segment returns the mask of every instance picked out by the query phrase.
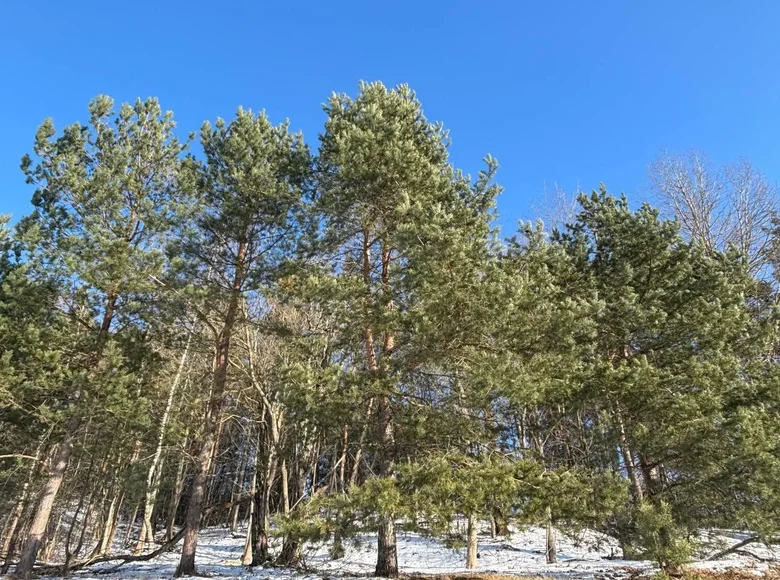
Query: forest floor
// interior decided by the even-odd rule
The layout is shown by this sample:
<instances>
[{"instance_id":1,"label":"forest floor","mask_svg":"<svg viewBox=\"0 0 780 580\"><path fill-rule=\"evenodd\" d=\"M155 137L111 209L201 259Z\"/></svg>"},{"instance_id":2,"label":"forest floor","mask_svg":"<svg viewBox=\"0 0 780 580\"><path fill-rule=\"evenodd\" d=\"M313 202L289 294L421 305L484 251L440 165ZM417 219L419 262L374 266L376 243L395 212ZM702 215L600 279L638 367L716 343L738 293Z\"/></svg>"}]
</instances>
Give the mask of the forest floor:
<instances>
[{"instance_id":1,"label":"forest floor","mask_svg":"<svg viewBox=\"0 0 780 580\"><path fill-rule=\"evenodd\" d=\"M479 537L479 569L471 571L465 569L465 549L452 549L435 540L422 537L416 534L399 532L398 539L399 566L402 576L412 580L426 579L443 580L502 580L504 576L560 579L609 580L634 579L651 575L654 567L650 562L619 560L620 548L614 539L588 530L575 537L558 532L558 564L546 564L544 552L545 530L533 527L514 531L509 537L491 539L488 533ZM275 568L245 567L240 565L244 536L232 536L226 528L209 528L202 531L197 552L197 565L199 574L216 578L287 580L305 580L365 577L373 572L376 557L375 536L362 536L357 543L345 543L345 557L334 561L329 558L327 545L312 546L304 553L304 570ZM171 579L178 561L179 551L175 550L148 562L130 562L120 567L113 563L103 563L75 573L73 577L79 580L122 578ZM775 575L780 557L780 547L774 551L758 543L746 547L747 552L711 562L701 561L691 564L689 568L707 573L733 571L739 579L747 573ZM746 536L735 534L707 535L708 547L702 546L703 554L716 552L718 548L735 544Z\"/></svg>"}]
</instances>

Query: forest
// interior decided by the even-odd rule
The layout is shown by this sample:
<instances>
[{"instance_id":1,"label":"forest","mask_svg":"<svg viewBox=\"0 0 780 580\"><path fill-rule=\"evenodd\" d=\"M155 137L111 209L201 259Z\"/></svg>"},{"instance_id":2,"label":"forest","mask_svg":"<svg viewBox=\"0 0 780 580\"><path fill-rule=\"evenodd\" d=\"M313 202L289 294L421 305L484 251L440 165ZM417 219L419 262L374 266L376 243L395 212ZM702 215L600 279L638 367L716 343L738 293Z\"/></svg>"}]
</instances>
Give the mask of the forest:
<instances>
[{"instance_id":1,"label":"forest","mask_svg":"<svg viewBox=\"0 0 780 580\"><path fill-rule=\"evenodd\" d=\"M647 199L628 199L601 186L576 198L555 192L537 218L505 233L497 227L500 170L489 154L475 177L452 165L448 130L426 118L416 94L406 85L391 88L362 82L354 96L333 93L323 106L325 122L317 138L293 132L289 124L240 107L231 120L205 121L197 134L183 132L155 98L120 105L100 95L86 107L84 120L59 128L45 119L21 162L20 188L29 187L33 211L11 223L10 215L0 220L0 571L22 578L37 574L65 575L96 563L180 553L176 576L195 575L200 531L216 526L245 537L241 565L299 567L307 546L328 541L329 557L337 562L353 539L369 533L376 543L375 576L398 577L398 535L410 531L465 549L465 569L477 568L481 525L500 538L513 526L534 525L546 530L546 562L555 563L557 530L595 530L618 541L625 559L649 560L671 575L691 559L702 530L744 530L749 536L739 545L780 543L780 336L778 330L780 199L774 186L746 160L718 167L703 154L661 154L650 166ZM581 145L599 147L596 135Z\"/></svg>"}]
</instances>

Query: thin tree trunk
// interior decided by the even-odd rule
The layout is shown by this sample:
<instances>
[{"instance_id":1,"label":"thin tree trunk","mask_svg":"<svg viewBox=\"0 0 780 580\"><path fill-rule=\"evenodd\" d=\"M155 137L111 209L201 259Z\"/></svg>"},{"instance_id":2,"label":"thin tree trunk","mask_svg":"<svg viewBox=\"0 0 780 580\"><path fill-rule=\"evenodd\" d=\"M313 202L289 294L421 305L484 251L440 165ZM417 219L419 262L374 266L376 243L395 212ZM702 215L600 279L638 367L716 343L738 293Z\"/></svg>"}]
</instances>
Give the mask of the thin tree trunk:
<instances>
[{"instance_id":1,"label":"thin tree trunk","mask_svg":"<svg viewBox=\"0 0 780 580\"><path fill-rule=\"evenodd\" d=\"M72 553L68 552L63 568L62 576L67 576L69 572L69 567L73 556L77 557L82 550L86 533L92 513L94 505L92 501L92 497L94 494L94 489L92 494L91 492L89 503L85 514L80 533L78 542L75 549Z\"/></svg>"},{"instance_id":2,"label":"thin tree trunk","mask_svg":"<svg viewBox=\"0 0 780 580\"><path fill-rule=\"evenodd\" d=\"M379 476L386 478L392 477L395 454L395 423L390 399L385 394L378 398L377 404L380 451ZM378 549L375 575L394 578L398 576L397 542L394 517L391 513L380 518L377 545ZM375 375L380 370L374 349L372 328L369 326L366 330L365 340L369 370ZM382 251L382 284L389 289L390 250L385 247ZM390 357L395 348L395 338L393 332L387 332L383 339L383 357ZM368 279L370 264L364 237L364 278ZM392 310L394 307L392 299L386 304L386 310Z\"/></svg>"},{"instance_id":3,"label":"thin tree trunk","mask_svg":"<svg viewBox=\"0 0 780 580\"><path fill-rule=\"evenodd\" d=\"M46 562L50 561L52 552L56 546L62 526L62 521L64 516L64 512L61 512L57 518L57 522L51 535L51 539L47 540L47 544L44 550L43 560Z\"/></svg>"},{"instance_id":4,"label":"thin tree trunk","mask_svg":"<svg viewBox=\"0 0 780 580\"><path fill-rule=\"evenodd\" d=\"M8 570L10 566L12 556L15 551L21 529L19 525L22 516L29 501L30 487L36 469L39 465L43 444L48 434L40 439L36 450L35 459L30 465L21 493L14 508L9 517L9 520L4 531L5 535L3 545L1 550L5 557L2 573L5 574Z\"/></svg>"},{"instance_id":5,"label":"thin tree trunk","mask_svg":"<svg viewBox=\"0 0 780 580\"><path fill-rule=\"evenodd\" d=\"M103 555L107 553L113 541L117 525L117 517L122 500L122 496L117 489L115 489L107 512L105 525L103 531L97 550L97 555Z\"/></svg>"},{"instance_id":6,"label":"thin tree trunk","mask_svg":"<svg viewBox=\"0 0 780 580\"><path fill-rule=\"evenodd\" d=\"M68 423L64 439L59 448L43 490L36 507L35 513L19 561L15 570L15 576L22 578L29 577L35 563L51 514L53 506L62 484L74 446L76 434L82 422L82 417L77 411L71 418ZM111 292L107 297L104 314L100 327L93 364L97 364L102 356L102 352L106 342L115 311L116 303L119 297L116 292ZM76 400L80 393L76 392Z\"/></svg>"},{"instance_id":7,"label":"thin tree trunk","mask_svg":"<svg viewBox=\"0 0 780 580\"><path fill-rule=\"evenodd\" d=\"M70 548L73 532L78 523L78 517L85 502L86 493L82 489L79 500L71 521L65 540L65 560L63 568L63 576L66 575L72 556L71 548ZM90 489L89 496L88 510L81 529L84 530L88 522L86 518L89 514L89 508L91 508L92 494L95 489ZM92 481L92 472L94 465L94 454L89 465L86 479L87 483ZM75 471L78 472L78 465Z\"/></svg>"},{"instance_id":8,"label":"thin tree trunk","mask_svg":"<svg viewBox=\"0 0 780 580\"><path fill-rule=\"evenodd\" d=\"M548 564L553 564L557 562L557 551L555 531L553 525L551 508L548 506L545 513L546 517L546 560Z\"/></svg>"},{"instance_id":9,"label":"thin tree trunk","mask_svg":"<svg viewBox=\"0 0 780 580\"><path fill-rule=\"evenodd\" d=\"M156 448L147 475L145 500L143 514L143 521L137 544L134 551L135 555L141 554L146 543L154 541L154 528L152 522L152 516L160 486L162 470L162 453L165 434L170 417L176 391L181 380L188 355L193 331L189 332L185 348L180 359L176 374L170 388L164 412L160 422Z\"/></svg>"},{"instance_id":10,"label":"thin tree trunk","mask_svg":"<svg viewBox=\"0 0 780 580\"><path fill-rule=\"evenodd\" d=\"M347 424L345 424L343 430L341 443L342 451L339 461L339 473L338 482L339 488L342 492L346 490L346 483L345 478L346 464L348 455L348 451L349 429Z\"/></svg>"},{"instance_id":11,"label":"thin tree trunk","mask_svg":"<svg viewBox=\"0 0 780 580\"><path fill-rule=\"evenodd\" d=\"M492 516L493 524L495 528L495 534L498 536L504 536L504 537L509 535L509 527L507 518L503 512L497 508L494 508Z\"/></svg>"},{"instance_id":12,"label":"thin tree trunk","mask_svg":"<svg viewBox=\"0 0 780 580\"><path fill-rule=\"evenodd\" d=\"M174 537L173 529L175 525L177 511L184 488L185 480L185 475L184 471L185 465L185 455L182 453L179 460L176 475L174 487L172 491L171 500L169 510L166 533L166 541L170 541ZM188 430L185 430L183 447L185 450L187 446Z\"/></svg>"},{"instance_id":13,"label":"thin tree trunk","mask_svg":"<svg viewBox=\"0 0 780 580\"><path fill-rule=\"evenodd\" d=\"M357 484L365 445L369 430L370 422L370 418L373 413L373 409L375 401L373 397L369 399L366 412L366 418L358 443L357 451L356 451L351 473L349 480L349 485L353 486Z\"/></svg>"},{"instance_id":14,"label":"thin tree trunk","mask_svg":"<svg viewBox=\"0 0 780 580\"><path fill-rule=\"evenodd\" d=\"M217 428L212 454L210 458L207 479L212 483L207 487L206 506L214 503L213 498L213 494L217 492L222 476L217 477L218 459L220 452L220 444L222 439L222 435L225 422L220 418ZM201 524L208 528L209 522L209 518L218 515L217 510L213 510L204 518Z\"/></svg>"},{"instance_id":15,"label":"thin tree trunk","mask_svg":"<svg viewBox=\"0 0 780 580\"><path fill-rule=\"evenodd\" d=\"M231 534L235 535L238 529L239 511L240 503L238 500L243 491L244 482L246 473L246 469L249 457L249 446L246 444L240 455L239 460L240 464L238 476L234 482L231 498L232 505L230 517L231 525Z\"/></svg>"},{"instance_id":16,"label":"thin tree trunk","mask_svg":"<svg viewBox=\"0 0 780 580\"><path fill-rule=\"evenodd\" d=\"M317 478L318 476L318 463L320 447L320 440L319 437L313 447L312 452L311 463L309 471L311 474L311 494L315 493L318 488Z\"/></svg>"},{"instance_id":17,"label":"thin tree trunk","mask_svg":"<svg viewBox=\"0 0 780 580\"><path fill-rule=\"evenodd\" d=\"M467 539L467 546L466 569L477 569L477 564L478 550L477 521L475 515L470 514L468 518Z\"/></svg>"},{"instance_id":18,"label":"thin tree trunk","mask_svg":"<svg viewBox=\"0 0 780 580\"><path fill-rule=\"evenodd\" d=\"M286 515L289 514L291 508L290 503L289 489L288 472L287 468L286 459L283 459L281 465L281 480L282 502L283 513Z\"/></svg>"},{"instance_id":19,"label":"thin tree trunk","mask_svg":"<svg viewBox=\"0 0 780 580\"><path fill-rule=\"evenodd\" d=\"M270 506L270 496L277 469L278 463L275 453L271 453L273 457L269 458L270 464L267 468L264 477L262 492L257 498L256 523L255 521L256 534L255 545L253 557L253 565L262 565L270 559L269 548L269 542L270 522L269 518Z\"/></svg>"},{"instance_id":20,"label":"thin tree trunk","mask_svg":"<svg viewBox=\"0 0 780 580\"><path fill-rule=\"evenodd\" d=\"M620 449L625 467L631 483L631 489L634 500L636 504L640 504L644 498L643 488L635 464L631 450L628 443L625 427L619 408L616 413L619 431L620 443Z\"/></svg>"},{"instance_id":21,"label":"thin tree trunk","mask_svg":"<svg viewBox=\"0 0 780 580\"><path fill-rule=\"evenodd\" d=\"M136 503L131 516L128 522L124 538L122 543L126 548L129 544L133 527L137 518L137 515L140 508L140 504Z\"/></svg>"},{"instance_id":22,"label":"thin tree trunk","mask_svg":"<svg viewBox=\"0 0 780 580\"><path fill-rule=\"evenodd\" d=\"M258 464L257 456L253 465L250 490L251 494L248 512L248 522L247 533L241 560L242 565L249 566L253 564L253 517L255 513L255 500L257 480Z\"/></svg>"},{"instance_id":23,"label":"thin tree trunk","mask_svg":"<svg viewBox=\"0 0 780 580\"><path fill-rule=\"evenodd\" d=\"M302 546L298 541L288 536L284 536L282 549L275 563L278 566L293 568L299 565L302 557ZM293 502L296 503L304 498L306 493L306 487L307 471L304 467L300 457L296 457L294 468L296 475L297 484L295 487L295 497Z\"/></svg>"}]
</instances>

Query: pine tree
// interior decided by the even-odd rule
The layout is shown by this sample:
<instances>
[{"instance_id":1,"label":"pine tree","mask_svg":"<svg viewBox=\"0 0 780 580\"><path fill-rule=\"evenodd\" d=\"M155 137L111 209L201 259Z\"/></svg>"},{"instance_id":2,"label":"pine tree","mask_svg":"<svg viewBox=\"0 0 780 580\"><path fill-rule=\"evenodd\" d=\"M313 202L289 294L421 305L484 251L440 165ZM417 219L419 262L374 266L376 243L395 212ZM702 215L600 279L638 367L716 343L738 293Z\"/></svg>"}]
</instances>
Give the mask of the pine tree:
<instances>
[{"instance_id":1,"label":"pine tree","mask_svg":"<svg viewBox=\"0 0 780 580\"><path fill-rule=\"evenodd\" d=\"M67 127L59 138L50 119L37 130L34 159L26 155L21 164L29 183L37 187L33 200L35 211L20 223L20 240L29 257L31 276L51 279L58 289L57 306L72 323L82 328L81 360L68 383L69 417L61 423L62 436L15 574L23 577L30 573L74 448L76 435L84 420L99 373L107 371L105 360L120 357L121 344L112 342L113 330L131 325L146 309L153 287L152 276L159 275L162 265L161 240L168 231L170 212L176 208L173 189L183 147L173 135L174 122L170 113L163 114L156 99L125 105L114 115L112 99L101 96L89 103L90 123L86 127L77 123ZM123 392L131 379L127 375L116 387Z\"/></svg>"},{"instance_id":2,"label":"pine tree","mask_svg":"<svg viewBox=\"0 0 780 580\"><path fill-rule=\"evenodd\" d=\"M440 314L452 306L451 296L468 289L472 279L457 270L475 251L485 253L488 231L485 216L497 191L489 186L494 166L474 188L447 161L447 136L441 126L428 123L414 94L406 85L389 90L380 83L362 83L357 98L334 94L325 108L328 117L320 145L318 210L322 221L322 234L318 247L334 264L331 277L320 277L314 285L316 300L344 325L342 337L349 343L350 356L361 362L351 371L363 391L368 415L373 417L378 478L393 478L400 439L399 422L404 412L404 395L416 372L437 359L455 337L439 330ZM388 512L378 519L378 554L376 574L380 576L398 575L394 515Z\"/></svg>"},{"instance_id":3,"label":"pine tree","mask_svg":"<svg viewBox=\"0 0 780 580\"><path fill-rule=\"evenodd\" d=\"M212 335L214 347L214 371L205 413L194 482L188 504L183 552L176 575L192 575L195 571L195 554L206 492L208 470L217 442L217 432L227 386L231 344L245 294L273 281L272 275L294 246L296 238L297 215L302 206L304 185L309 169L309 156L300 134L290 134L287 123L273 126L264 113L257 115L239 108L234 120L228 123L220 119L213 128L208 122L201 128L201 142L205 156L204 164L190 158L187 168L190 188L196 192L199 200L190 222L184 224L181 241L171 252L182 257L180 277L195 294L190 302Z\"/></svg>"},{"instance_id":4,"label":"pine tree","mask_svg":"<svg viewBox=\"0 0 780 580\"><path fill-rule=\"evenodd\" d=\"M756 501L739 493L704 507L700 502L702 481L708 481L723 492L733 486L744 486L734 471L724 467L723 457L748 451L732 438L739 420L753 405L743 396L764 381L753 373L766 367L763 360L771 347L769 327L754 320L746 300L755 285L738 256L706 251L681 239L676 223L659 219L657 211L646 205L632 213L625 198L615 199L603 191L580 199L582 209L575 224L555 239L576 261L578 273L574 283L585 295L592 296L596 331L582 393L597 407L611 434L611 445L621 452L619 463L632 481L634 503L639 507L648 502L658 510L667 505L675 524L684 524L691 530L712 520L713 514L739 514ZM661 527L661 541L664 553L672 553L675 537L671 526ZM735 517L731 524L744 523Z\"/></svg>"}]
</instances>

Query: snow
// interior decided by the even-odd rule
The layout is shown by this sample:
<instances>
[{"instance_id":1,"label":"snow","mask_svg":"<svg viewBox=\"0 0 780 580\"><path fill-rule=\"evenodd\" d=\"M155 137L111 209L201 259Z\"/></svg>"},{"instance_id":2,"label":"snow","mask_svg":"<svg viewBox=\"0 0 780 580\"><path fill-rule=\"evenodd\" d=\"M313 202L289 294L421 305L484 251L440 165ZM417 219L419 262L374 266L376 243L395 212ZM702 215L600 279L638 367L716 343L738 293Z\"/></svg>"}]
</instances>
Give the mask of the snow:
<instances>
[{"instance_id":1,"label":"snow","mask_svg":"<svg viewBox=\"0 0 780 580\"><path fill-rule=\"evenodd\" d=\"M723 571L735 569L740 570L750 570L760 573L766 571L772 563L776 564L780 559L780 546L768 546L755 542L742 547L741 554L732 554L718 560L710 561L697 561L692 563L691 567L704 570ZM741 531L708 531L701 534L698 540L700 547L696 556L702 557L706 554L710 554L734 545L754 534ZM754 558L746 554L753 554Z\"/></svg>"},{"instance_id":2,"label":"snow","mask_svg":"<svg viewBox=\"0 0 780 580\"><path fill-rule=\"evenodd\" d=\"M542 576L558 578L615 578L627 575L628 569L651 569L648 562L630 562L608 558L621 552L614 539L591 532L585 532L578 541L558 533L558 564L546 565L544 552L545 530L541 528L529 528L524 530L514 530L510 537L492 539L486 533L480 534L478 571L526 576ZM376 561L376 535L361 536L356 542L345 542L345 556L338 560L331 560L328 554L328 545L314 545L304 552L305 567L311 572L273 568L247 568L240 565L244 536L233 537L225 528L209 528L201 532L196 562L199 573L222 578L272 578L276 580L305 580L333 576L355 577L371 575ZM441 542L411 533L398 532L399 567L402 574L436 574L465 572L465 548L457 550L446 547ZM117 563L103 563L73 575L80 580L112 578L171 578L178 562L180 552L174 551L149 562L127 563L111 573L105 573ZM278 543L272 543L272 548L279 549Z\"/></svg>"},{"instance_id":3,"label":"snow","mask_svg":"<svg viewBox=\"0 0 780 580\"><path fill-rule=\"evenodd\" d=\"M513 529L510 537L491 539L484 529L480 535L478 569L470 572L465 567L465 549L450 549L438 541L412 533L398 532L398 555L401 574L447 574L473 572L506 574L567 579L618 580L641 573L650 573L653 567L650 562L616 560L622 553L615 539L590 531L585 531L577 538L558 532L558 564L546 565L544 552L545 530L536 526L524 529ZM274 568L247 568L239 564L244 542L243 534L235 537L225 528L209 528L201 531L196 560L199 573L213 577L228 578L287 580L312 580L340 576L346 578L372 575L376 558L376 536L364 535L355 542L345 543L345 557L334 561L328 557L328 545L312 545L304 554L305 571ZM85 580L112 578L172 579L179 557L179 551L175 550L149 562L128 563L109 573L116 563L104 563L74 574L74 578ZM692 566L711 570L742 569L765 570L767 565L743 556L736 556L716 562L697 562ZM703 538L702 550L719 544L732 545L746 536L737 533L712 533ZM757 544L749 546L749 550L762 558L775 558L779 555ZM280 545L276 540L271 547L277 551Z\"/></svg>"}]
</instances>

